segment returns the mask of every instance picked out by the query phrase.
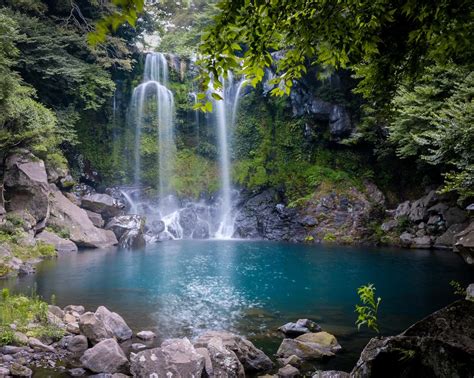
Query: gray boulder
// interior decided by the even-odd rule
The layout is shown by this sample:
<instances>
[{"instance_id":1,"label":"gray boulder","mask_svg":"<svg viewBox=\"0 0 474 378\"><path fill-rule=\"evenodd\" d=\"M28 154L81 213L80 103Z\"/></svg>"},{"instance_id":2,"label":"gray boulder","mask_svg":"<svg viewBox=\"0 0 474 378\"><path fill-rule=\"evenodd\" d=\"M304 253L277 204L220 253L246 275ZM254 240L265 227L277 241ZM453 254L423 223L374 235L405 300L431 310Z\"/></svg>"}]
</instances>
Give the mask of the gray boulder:
<instances>
[{"instance_id":1,"label":"gray boulder","mask_svg":"<svg viewBox=\"0 0 474 378\"><path fill-rule=\"evenodd\" d=\"M198 220L192 234L192 238L195 239L209 239L210 234L209 225L206 221Z\"/></svg>"},{"instance_id":2,"label":"gray boulder","mask_svg":"<svg viewBox=\"0 0 474 378\"><path fill-rule=\"evenodd\" d=\"M49 186L45 166L43 161L37 158L27 150L19 150L6 158L3 182L5 193L6 205L8 211L25 211L35 219L34 227L37 230L43 229L50 214L49 195Z\"/></svg>"},{"instance_id":3,"label":"gray boulder","mask_svg":"<svg viewBox=\"0 0 474 378\"><path fill-rule=\"evenodd\" d=\"M105 306L101 306L95 311L95 316L101 321L102 321L106 328L110 330L115 337L120 341L124 341L129 339L132 337L133 333L124 320L120 315L114 312L109 311Z\"/></svg>"},{"instance_id":4,"label":"gray boulder","mask_svg":"<svg viewBox=\"0 0 474 378\"><path fill-rule=\"evenodd\" d=\"M105 230L95 227L84 210L80 208L67 199L58 189L54 187L50 194L51 206L51 216L48 222L52 224L68 230L70 235L70 239L77 245L81 247L86 247L99 248L112 246L117 244L118 242L113 232L109 230Z\"/></svg>"},{"instance_id":5,"label":"gray boulder","mask_svg":"<svg viewBox=\"0 0 474 378\"><path fill-rule=\"evenodd\" d=\"M53 245L58 253L69 253L78 251L76 244L70 240L64 239L53 233L45 230L44 230L39 234L35 236L36 240L39 240L47 244Z\"/></svg>"},{"instance_id":6,"label":"gray boulder","mask_svg":"<svg viewBox=\"0 0 474 378\"><path fill-rule=\"evenodd\" d=\"M409 247L412 245L414 237L415 236L407 232L405 232L400 235L400 241L401 245L405 247Z\"/></svg>"},{"instance_id":7,"label":"gray boulder","mask_svg":"<svg viewBox=\"0 0 474 378\"><path fill-rule=\"evenodd\" d=\"M428 249L432 247L432 240L430 236L424 235L426 236L420 236L413 238L411 245L411 248L424 249Z\"/></svg>"},{"instance_id":8,"label":"gray boulder","mask_svg":"<svg viewBox=\"0 0 474 378\"><path fill-rule=\"evenodd\" d=\"M89 218L96 227L100 228L104 227L105 222L101 215L101 214L88 210L86 210L86 212Z\"/></svg>"},{"instance_id":9,"label":"gray boulder","mask_svg":"<svg viewBox=\"0 0 474 378\"><path fill-rule=\"evenodd\" d=\"M140 215L122 215L111 219L107 224L105 228L114 232L119 242L120 247L128 249L136 249L144 247L145 245L144 231L145 221Z\"/></svg>"},{"instance_id":10,"label":"gray boulder","mask_svg":"<svg viewBox=\"0 0 474 378\"><path fill-rule=\"evenodd\" d=\"M208 344L214 338L220 338L224 347L228 350L233 351L244 367L245 372L264 372L270 370L273 366L272 362L262 351L258 349L249 341L242 337L229 332L221 331L208 331L203 334L196 340L194 344L196 348L207 348Z\"/></svg>"},{"instance_id":11,"label":"gray boulder","mask_svg":"<svg viewBox=\"0 0 474 378\"><path fill-rule=\"evenodd\" d=\"M195 209L192 207L188 207L181 210L180 209L179 216L179 223L183 231L183 237L191 237L196 226L198 221L198 218Z\"/></svg>"},{"instance_id":12,"label":"gray boulder","mask_svg":"<svg viewBox=\"0 0 474 378\"><path fill-rule=\"evenodd\" d=\"M454 236L454 250L459 253L468 264L473 265L474 263L474 222L471 222L467 228Z\"/></svg>"},{"instance_id":13,"label":"gray boulder","mask_svg":"<svg viewBox=\"0 0 474 378\"><path fill-rule=\"evenodd\" d=\"M287 358L294 355L304 360L314 360L332 356L341 349L341 347L334 336L326 332L317 332L315 333L309 333L299 336L295 339L284 339L277 352L277 356L283 358Z\"/></svg>"},{"instance_id":14,"label":"gray boulder","mask_svg":"<svg viewBox=\"0 0 474 378\"><path fill-rule=\"evenodd\" d=\"M73 353L81 353L87 350L88 348L88 341L85 335L75 335L68 340L67 347L68 350Z\"/></svg>"},{"instance_id":15,"label":"gray boulder","mask_svg":"<svg viewBox=\"0 0 474 378\"><path fill-rule=\"evenodd\" d=\"M352 371L350 376L359 377L460 377L470 377L474 369L474 350L472 342L474 338L474 302L464 300L460 300L430 315L412 326L398 336L375 338L371 340L364 349L356 365Z\"/></svg>"},{"instance_id":16,"label":"gray boulder","mask_svg":"<svg viewBox=\"0 0 474 378\"><path fill-rule=\"evenodd\" d=\"M82 365L93 372L98 373L115 373L123 369L128 365L128 361L124 353L115 339L107 339L102 341L93 347L85 351L80 360Z\"/></svg>"},{"instance_id":17,"label":"gray boulder","mask_svg":"<svg viewBox=\"0 0 474 378\"><path fill-rule=\"evenodd\" d=\"M245 371L243 366L234 352L225 346L222 338L218 337L215 337L210 339L207 345L207 349L212 368L213 377L234 377L245 378Z\"/></svg>"},{"instance_id":18,"label":"gray boulder","mask_svg":"<svg viewBox=\"0 0 474 378\"><path fill-rule=\"evenodd\" d=\"M108 339L114 337L113 331L105 325L103 321L97 317L93 312L87 312L80 316L79 322L79 326L81 333L89 339L92 344L96 344L103 340Z\"/></svg>"},{"instance_id":19,"label":"gray boulder","mask_svg":"<svg viewBox=\"0 0 474 378\"><path fill-rule=\"evenodd\" d=\"M300 376L300 371L295 367L291 365L286 365L278 370L278 377L285 378L295 378Z\"/></svg>"},{"instance_id":20,"label":"gray boulder","mask_svg":"<svg viewBox=\"0 0 474 378\"><path fill-rule=\"evenodd\" d=\"M350 376L350 374L346 372L340 371L331 370L329 371L318 371L313 374L312 378L349 378Z\"/></svg>"},{"instance_id":21,"label":"gray boulder","mask_svg":"<svg viewBox=\"0 0 474 378\"><path fill-rule=\"evenodd\" d=\"M456 234L460 233L462 231L466 228L466 224L452 224L443 234L436 238L434 245L435 248L443 248L449 249L453 248L453 245Z\"/></svg>"},{"instance_id":22,"label":"gray boulder","mask_svg":"<svg viewBox=\"0 0 474 378\"><path fill-rule=\"evenodd\" d=\"M350 115L346 108L340 105L334 105L331 110L329 117L329 129L332 140L340 140L350 135L353 131L353 127Z\"/></svg>"},{"instance_id":23,"label":"gray boulder","mask_svg":"<svg viewBox=\"0 0 474 378\"><path fill-rule=\"evenodd\" d=\"M188 339L172 339L164 341L160 348L156 348L143 351L131 356L131 373L137 377L148 377L152 376L161 377L174 377L178 378L201 377L204 367L204 357L198 353Z\"/></svg>"},{"instance_id":24,"label":"gray boulder","mask_svg":"<svg viewBox=\"0 0 474 378\"><path fill-rule=\"evenodd\" d=\"M102 215L106 219L121 215L123 212L126 205L111 196L107 194L93 193L95 194L88 194L82 197L81 206L83 208Z\"/></svg>"}]
</instances>

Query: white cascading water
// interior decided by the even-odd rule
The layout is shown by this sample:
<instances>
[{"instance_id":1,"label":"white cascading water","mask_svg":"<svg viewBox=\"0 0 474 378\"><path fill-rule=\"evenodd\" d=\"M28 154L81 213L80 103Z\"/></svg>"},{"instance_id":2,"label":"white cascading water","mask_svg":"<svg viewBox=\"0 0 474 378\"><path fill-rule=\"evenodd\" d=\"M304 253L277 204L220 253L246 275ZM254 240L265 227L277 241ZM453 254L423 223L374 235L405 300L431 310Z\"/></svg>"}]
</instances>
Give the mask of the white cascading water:
<instances>
[{"instance_id":1,"label":"white cascading water","mask_svg":"<svg viewBox=\"0 0 474 378\"><path fill-rule=\"evenodd\" d=\"M132 119L135 121L135 149L134 154L135 160L134 179L134 183L137 187L141 185L141 151L140 151L143 127L145 126L144 121L156 116L156 121L158 148L159 153L158 160L158 189L160 201L166 209L161 209L167 211L171 211L169 198L172 194L171 183L171 178L173 174L176 147L174 140L174 98L172 92L167 88L168 80L168 64L165 56L161 53L149 53L146 57L144 71L144 77L142 83L135 88L132 95L131 106L134 115ZM151 114L156 108L156 114Z\"/></svg>"},{"instance_id":2,"label":"white cascading water","mask_svg":"<svg viewBox=\"0 0 474 378\"><path fill-rule=\"evenodd\" d=\"M230 157L231 135L233 129L235 125L236 114L238 107L240 92L245 81L242 79L235 85L233 76L229 72L227 80L223 80L223 89L218 93L224 100L213 100L213 112L216 122L218 131L219 159L221 186L221 191L220 224L215 236L217 239L227 239L232 237L234 230L234 217L232 203L231 166Z\"/></svg>"}]
</instances>

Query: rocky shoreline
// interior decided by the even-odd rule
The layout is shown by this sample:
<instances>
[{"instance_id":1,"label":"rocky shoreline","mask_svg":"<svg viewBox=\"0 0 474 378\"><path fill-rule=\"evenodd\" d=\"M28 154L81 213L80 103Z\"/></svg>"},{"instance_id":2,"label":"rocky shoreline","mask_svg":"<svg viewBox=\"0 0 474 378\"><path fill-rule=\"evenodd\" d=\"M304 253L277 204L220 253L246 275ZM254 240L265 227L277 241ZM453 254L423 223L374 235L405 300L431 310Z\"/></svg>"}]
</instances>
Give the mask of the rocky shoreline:
<instances>
[{"instance_id":1,"label":"rocky shoreline","mask_svg":"<svg viewBox=\"0 0 474 378\"><path fill-rule=\"evenodd\" d=\"M38 339L17 331L15 323L9 325L15 333L14 345L5 345L0 348L0 376L28 377L33 375L33 370L41 367L71 376L119 377L243 377L252 376L284 378L306 376L321 378L356 377L386 377L387 371L393 376L421 376L469 376L474 370L474 284L470 284L466 297L428 316L397 336L373 338L364 349L352 372L300 370L305 362L331 358L342 349L335 336L321 330L318 324L308 319L301 319L294 323L288 323L279 328L284 339L276 352L277 364L245 338L223 330L207 331L192 340L185 338L164 340L157 348L155 334L151 331L142 331L135 334L120 315L101 306L94 312L87 312L82 305L70 305L63 308L52 305L48 305L47 322L62 330L62 336ZM33 320L29 328L37 326Z\"/></svg>"}]
</instances>

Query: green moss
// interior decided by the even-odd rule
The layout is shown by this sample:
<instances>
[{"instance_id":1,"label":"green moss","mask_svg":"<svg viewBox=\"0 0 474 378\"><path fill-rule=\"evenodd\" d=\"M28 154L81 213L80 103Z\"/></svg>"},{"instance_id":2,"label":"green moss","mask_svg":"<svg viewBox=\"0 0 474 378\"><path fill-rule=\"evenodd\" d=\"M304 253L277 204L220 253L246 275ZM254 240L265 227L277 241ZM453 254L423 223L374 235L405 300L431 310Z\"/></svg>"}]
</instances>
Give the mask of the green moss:
<instances>
[{"instance_id":1,"label":"green moss","mask_svg":"<svg viewBox=\"0 0 474 378\"><path fill-rule=\"evenodd\" d=\"M0 278L7 276L9 274L10 270L8 266L2 262L0 262Z\"/></svg>"},{"instance_id":2,"label":"green moss","mask_svg":"<svg viewBox=\"0 0 474 378\"><path fill-rule=\"evenodd\" d=\"M48 226L47 225L46 230L57 235L62 238L67 239L71 238L70 237L70 232L67 228L59 226L59 225L52 224Z\"/></svg>"},{"instance_id":3,"label":"green moss","mask_svg":"<svg viewBox=\"0 0 474 378\"><path fill-rule=\"evenodd\" d=\"M322 240L329 243L334 242L336 241L336 237L334 233L328 232L324 235L324 236Z\"/></svg>"}]
</instances>

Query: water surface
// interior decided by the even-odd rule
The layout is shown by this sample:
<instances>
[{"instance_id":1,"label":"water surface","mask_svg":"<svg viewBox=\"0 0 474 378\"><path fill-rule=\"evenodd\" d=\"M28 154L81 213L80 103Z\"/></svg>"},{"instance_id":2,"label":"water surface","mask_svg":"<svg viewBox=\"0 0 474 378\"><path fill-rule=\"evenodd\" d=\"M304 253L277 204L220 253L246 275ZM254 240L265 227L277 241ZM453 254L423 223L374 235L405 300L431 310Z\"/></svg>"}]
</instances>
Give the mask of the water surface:
<instances>
[{"instance_id":1,"label":"water surface","mask_svg":"<svg viewBox=\"0 0 474 378\"><path fill-rule=\"evenodd\" d=\"M39 264L37 274L0 283L17 291L28 291L35 287L37 292L47 300L54 294L58 305L82 304L91 310L102 304L121 314L135 331L154 328L160 338L185 336L194 337L207 329L225 329L245 335L270 355L275 353L282 338L275 329L286 322L306 317L316 320L326 330L335 334L344 349L342 353L325 363L322 367L350 370L362 348L374 334L356 331L354 306L358 301L356 290L361 284L374 283L382 300L380 311L381 334L395 334L426 315L456 299L449 284L452 279L466 285L474 280L473 271L453 252L317 246L268 242L228 241L171 241L152 245L141 251L103 250L89 250L60 257L56 260Z\"/></svg>"}]
</instances>

